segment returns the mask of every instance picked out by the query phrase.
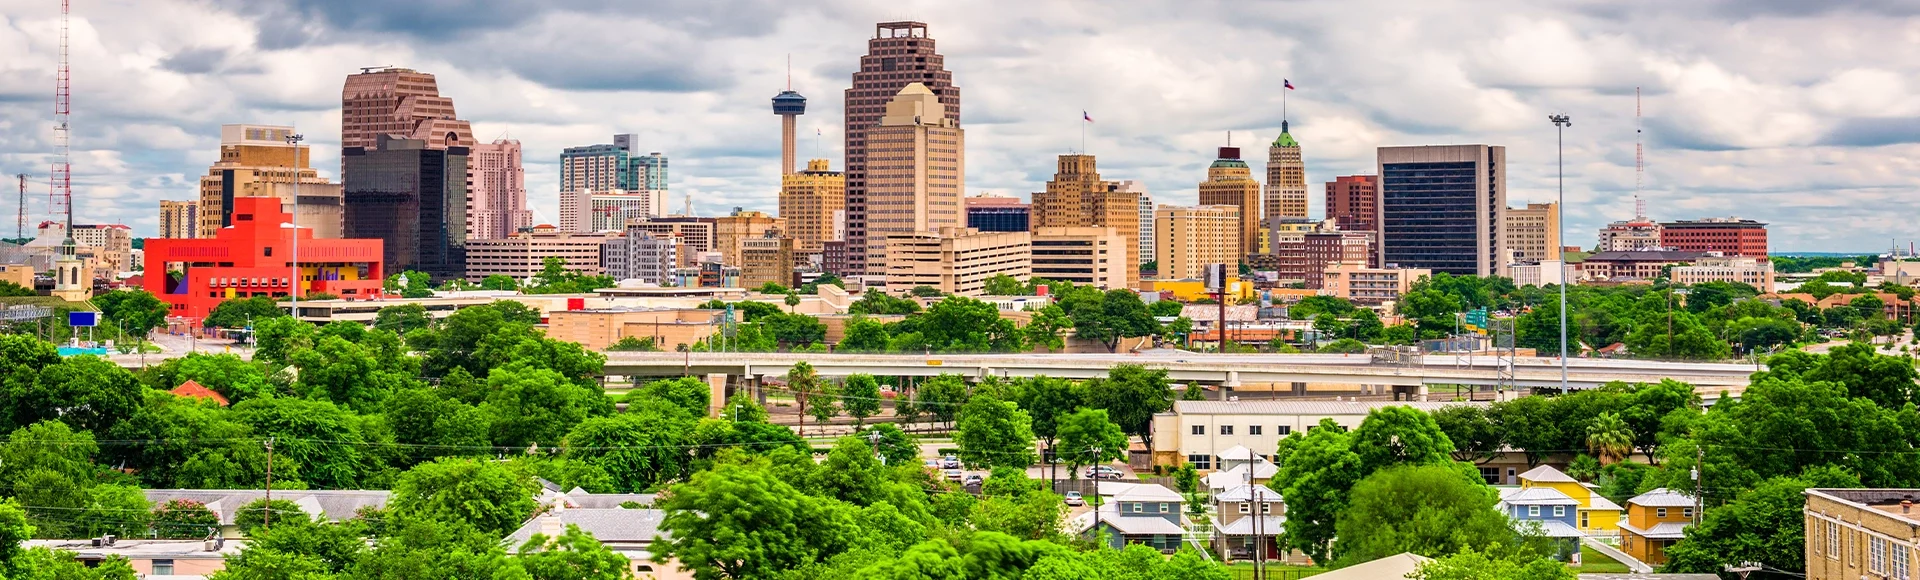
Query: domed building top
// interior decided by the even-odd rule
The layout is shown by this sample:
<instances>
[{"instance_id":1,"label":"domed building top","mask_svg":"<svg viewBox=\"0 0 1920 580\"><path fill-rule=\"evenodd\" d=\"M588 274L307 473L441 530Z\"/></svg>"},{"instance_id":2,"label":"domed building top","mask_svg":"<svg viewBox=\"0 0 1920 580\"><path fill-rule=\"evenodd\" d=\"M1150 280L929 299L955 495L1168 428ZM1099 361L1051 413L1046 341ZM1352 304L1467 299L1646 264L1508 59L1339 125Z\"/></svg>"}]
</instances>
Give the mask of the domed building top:
<instances>
[{"instance_id":1,"label":"domed building top","mask_svg":"<svg viewBox=\"0 0 1920 580\"><path fill-rule=\"evenodd\" d=\"M804 114L806 103L806 98L795 91L787 90L780 93L772 99L772 105L774 112L778 115L799 115Z\"/></svg>"},{"instance_id":2,"label":"domed building top","mask_svg":"<svg viewBox=\"0 0 1920 580\"><path fill-rule=\"evenodd\" d=\"M1273 141L1273 146L1278 147L1299 147L1299 143L1291 136L1288 130L1288 122L1283 120L1282 131L1278 137Z\"/></svg>"}]
</instances>

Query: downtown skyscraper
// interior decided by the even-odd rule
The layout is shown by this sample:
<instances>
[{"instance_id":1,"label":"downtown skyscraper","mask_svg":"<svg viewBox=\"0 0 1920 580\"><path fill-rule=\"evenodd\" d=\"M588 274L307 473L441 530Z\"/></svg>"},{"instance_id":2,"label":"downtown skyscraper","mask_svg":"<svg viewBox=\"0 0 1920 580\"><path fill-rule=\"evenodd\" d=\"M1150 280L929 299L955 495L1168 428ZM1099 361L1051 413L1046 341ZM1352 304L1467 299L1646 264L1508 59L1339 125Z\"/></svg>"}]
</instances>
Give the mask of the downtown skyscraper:
<instances>
[{"instance_id":1,"label":"downtown skyscraper","mask_svg":"<svg viewBox=\"0 0 1920 580\"><path fill-rule=\"evenodd\" d=\"M1283 120L1281 134L1271 143L1266 171L1265 196L1263 218L1289 218L1304 219L1308 217L1308 190L1305 175L1305 168L1300 145L1288 132L1287 122Z\"/></svg>"},{"instance_id":2,"label":"downtown skyscraper","mask_svg":"<svg viewBox=\"0 0 1920 580\"><path fill-rule=\"evenodd\" d=\"M877 23L874 37L868 40L868 52L861 57L859 69L852 75L852 86L845 91L846 220L848 271L856 275L867 273L868 247L878 251L885 249L884 236L869 240L869 163L868 135L887 113L888 104L909 84L920 83L944 106L943 117L958 128L961 118L960 88L953 84L951 72L944 69L944 57L936 52L934 40L928 36L927 25L921 22L901 21Z\"/></svg>"},{"instance_id":3,"label":"downtown skyscraper","mask_svg":"<svg viewBox=\"0 0 1920 580\"><path fill-rule=\"evenodd\" d=\"M1068 154L1058 156L1054 178L1047 182L1045 192L1034 192L1031 226L1036 233L1042 228L1087 227L1108 227L1124 238L1122 246L1125 255L1118 262L1124 265L1124 283L1129 288L1137 278L1140 260L1140 195L1135 191L1121 188L1119 183L1103 181L1097 170L1095 156L1082 154Z\"/></svg>"}]
</instances>

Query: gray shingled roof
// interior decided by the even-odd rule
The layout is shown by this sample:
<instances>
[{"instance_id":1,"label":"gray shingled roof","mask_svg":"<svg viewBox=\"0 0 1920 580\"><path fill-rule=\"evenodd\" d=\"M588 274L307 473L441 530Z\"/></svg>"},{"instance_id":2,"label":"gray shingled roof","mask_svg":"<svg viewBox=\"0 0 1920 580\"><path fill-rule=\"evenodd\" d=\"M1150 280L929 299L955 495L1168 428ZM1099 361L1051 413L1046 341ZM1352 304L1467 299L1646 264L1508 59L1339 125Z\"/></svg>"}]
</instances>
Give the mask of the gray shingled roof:
<instances>
[{"instance_id":1,"label":"gray shingled roof","mask_svg":"<svg viewBox=\"0 0 1920 580\"><path fill-rule=\"evenodd\" d=\"M538 515L530 519L503 540L509 550L515 551L536 533L543 533L543 526L549 518L558 518L561 530L568 525L576 526L604 544L650 544L658 537L666 535L660 528L665 511L652 509L584 509L564 509L553 513Z\"/></svg>"},{"instance_id":2,"label":"gray shingled roof","mask_svg":"<svg viewBox=\"0 0 1920 580\"><path fill-rule=\"evenodd\" d=\"M277 490L272 494L275 501L289 501L298 505L309 514L335 521L350 519L363 507L383 508L392 494L386 490ZM264 499L267 493L263 490L144 489L145 497L156 506L177 499L187 499L202 503L219 516L221 525L233 525L238 509L257 500Z\"/></svg>"}]
</instances>

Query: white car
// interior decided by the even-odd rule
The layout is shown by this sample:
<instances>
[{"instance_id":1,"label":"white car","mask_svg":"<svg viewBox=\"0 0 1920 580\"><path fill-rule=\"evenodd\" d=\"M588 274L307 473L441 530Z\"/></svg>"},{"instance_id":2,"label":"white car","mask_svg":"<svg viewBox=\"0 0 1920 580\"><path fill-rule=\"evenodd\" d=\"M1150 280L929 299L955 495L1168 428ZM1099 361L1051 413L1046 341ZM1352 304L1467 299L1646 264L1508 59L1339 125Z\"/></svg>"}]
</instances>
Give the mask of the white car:
<instances>
[{"instance_id":1,"label":"white car","mask_svg":"<svg viewBox=\"0 0 1920 580\"><path fill-rule=\"evenodd\" d=\"M965 476L963 471L959 469L948 469L943 473L946 480L958 482L963 480Z\"/></svg>"},{"instance_id":2,"label":"white car","mask_svg":"<svg viewBox=\"0 0 1920 580\"><path fill-rule=\"evenodd\" d=\"M1064 501L1066 505L1073 506L1084 506L1086 503L1081 493L1077 491L1068 491L1064 496Z\"/></svg>"}]
</instances>

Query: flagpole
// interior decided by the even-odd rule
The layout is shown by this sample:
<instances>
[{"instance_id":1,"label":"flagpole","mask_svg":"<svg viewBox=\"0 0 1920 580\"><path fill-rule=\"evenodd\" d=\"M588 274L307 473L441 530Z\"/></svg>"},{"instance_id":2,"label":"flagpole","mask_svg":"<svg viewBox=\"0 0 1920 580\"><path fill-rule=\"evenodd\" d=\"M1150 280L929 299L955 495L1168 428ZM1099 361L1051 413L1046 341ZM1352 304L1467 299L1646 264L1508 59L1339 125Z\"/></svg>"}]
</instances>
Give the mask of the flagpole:
<instances>
[{"instance_id":1,"label":"flagpole","mask_svg":"<svg viewBox=\"0 0 1920 580\"><path fill-rule=\"evenodd\" d=\"M1087 154L1085 143L1085 128L1087 124L1086 119L1087 115L1083 110L1083 119L1080 124L1080 140L1081 148L1080 152L1082 155Z\"/></svg>"}]
</instances>

